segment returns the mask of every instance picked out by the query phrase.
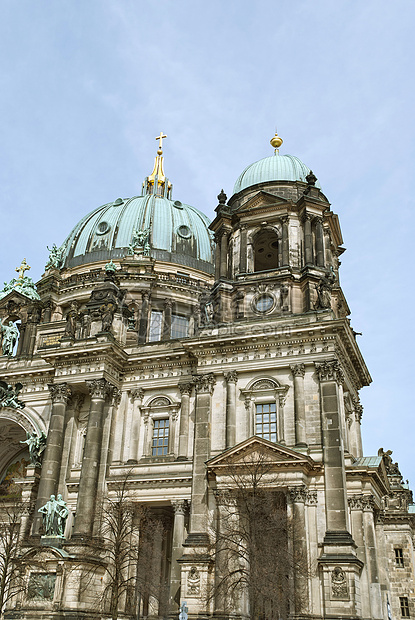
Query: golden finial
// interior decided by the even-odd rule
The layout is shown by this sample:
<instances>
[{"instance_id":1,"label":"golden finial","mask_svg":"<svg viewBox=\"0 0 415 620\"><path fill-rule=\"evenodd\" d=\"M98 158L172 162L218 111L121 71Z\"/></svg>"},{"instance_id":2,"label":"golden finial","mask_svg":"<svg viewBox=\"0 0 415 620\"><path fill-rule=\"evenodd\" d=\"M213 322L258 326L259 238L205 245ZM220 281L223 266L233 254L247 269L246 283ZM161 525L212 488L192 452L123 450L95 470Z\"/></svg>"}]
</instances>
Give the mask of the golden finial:
<instances>
[{"instance_id":1,"label":"golden finial","mask_svg":"<svg viewBox=\"0 0 415 620\"><path fill-rule=\"evenodd\" d=\"M277 131L276 131L275 135L270 141L271 146L273 146L275 150L274 151L274 152L276 155L278 151L279 153L279 148L282 144L283 143L283 139L282 138L278 136Z\"/></svg>"},{"instance_id":2,"label":"golden finial","mask_svg":"<svg viewBox=\"0 0 415 620\"><path fill-rule=\"evenodd\" d=\"M20 266L15 269L15 271L19 273L19 278L17 278L23 280L25 271L27 271L31 269L31 267L27 264L26 259L27 258L24 258Z\"/></svg>"},{"instance_id":3,"label":"golden finial","mask_svg":"<svg viewBox=\"0 0 415 620\"><path fill-rule=\"evenodd\" d=\"M167 135L160 131L160 135L155 138L159 141L159 148L158 148L154 166L152 173L147 177L146 184L143 188L145 189L145 193L150 194L154 194L161 196L170 197L172 186L165 176L163 166L163 156L162 144L163 139L167 138ZM157 177L157 183L155 182ZM155 188L155 183L157 187Z\"/></svg>"}]
</instances>

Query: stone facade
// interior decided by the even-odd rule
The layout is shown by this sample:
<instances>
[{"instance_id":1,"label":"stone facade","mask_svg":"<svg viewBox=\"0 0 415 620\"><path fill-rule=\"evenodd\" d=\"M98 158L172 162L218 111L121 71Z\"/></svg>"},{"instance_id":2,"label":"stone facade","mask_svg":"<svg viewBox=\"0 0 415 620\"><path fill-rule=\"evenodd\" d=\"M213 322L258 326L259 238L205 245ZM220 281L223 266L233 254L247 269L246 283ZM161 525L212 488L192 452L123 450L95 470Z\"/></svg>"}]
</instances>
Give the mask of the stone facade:
<instances>
[{"instance_id":1,"label":"stone facade","mask_svg":"<svg viewBox=\"0 0 415 620\"><path fill-rule=\"evenodd\" d=\"M308 182L276 180L251 186L227 200L222 192L211 229L216 243L213 276L211 272L158 259L150 233L149 252L115 257L116 272L104 268L108 258L47 269L37 286L40 302L13 290L0 300L1 321L20 321L20 339L15 357L0 357L0 379L10 385L22 383L25 408L0 408L2 478L9 477L15 463L24 463L13 480L32 508L22 516L21 564L26 586L6 604L5 619L109 618L108 609L99 606L99 597L108 581L110 557L104 540L102 508L115 501L123 480L130 505L145 507L156 525L148 534L131 529L131 549L151 548L148 570L153 583L142 586L139 559L123 569L132 585L118 598L119 618L154 617L178 616L179 603L186 600L190 617L250 617L249 596L242 592L234 609L228 610L214 588L219 575L212 547L212 524L220 518L220 503L232 487L231 473L246 459L266 458L269 487L283 494L287 516L301 536L288 544L300 545L309 567L308 574L288 576L306 595L286 612L297 618L344 618L381 619L402 617L407 600L409 618L414 616L414 516L412 496L389 452L367 457L362 454L360 389L371 381L348 318L349 310L339 282L339 256L344 252L338 218L310 176ZM47 545L38 508L59 492L69 508L64 539ZM41 468L30 464L24 441L25 433L48 434Z\"/></svg>"}]
</instances>

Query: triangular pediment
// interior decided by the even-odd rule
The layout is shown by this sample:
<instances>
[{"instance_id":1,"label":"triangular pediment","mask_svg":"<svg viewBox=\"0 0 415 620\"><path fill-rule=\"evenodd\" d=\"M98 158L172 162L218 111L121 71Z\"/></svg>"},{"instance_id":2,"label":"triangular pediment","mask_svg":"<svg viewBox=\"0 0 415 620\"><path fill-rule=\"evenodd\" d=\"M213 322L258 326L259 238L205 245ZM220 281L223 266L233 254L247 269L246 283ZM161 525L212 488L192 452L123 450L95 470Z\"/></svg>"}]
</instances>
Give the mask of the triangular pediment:
<instances>
[{"instance_id":1,"label":"triangular pediment","mask_svg":"<svg viewBox=\"0 0 415 620\"><path fill-rule=\"evenodd\" d=\"M259 191L248 200L241 208L237 210L238 216L240 216L246 212L252 212L253 209L259 209L263 208L268 209L271 207L276 210L280 209L286 209L288 203L290 205L290 201L265 191Z\"/></svg>"},{"instance_id":2,"label":"triangular pediment","mask_svg":"<svg viewBox=\"0 0 415 620\"><path fill-rule=\"evenodd\" d=\"M227 468L243 468L252 463L260 462L273 467L280 468L296 468L315 469L321 467L312 458L297 451L277 443L272 442L257 436L253 436L207 461L207 469L213 472L218 472Z\"/></svg>"},{"instance_id":3,"label":"triangular pediment","mask_svg":"<svg viewBox=\"0 0 415 620\"><path fill-rule=\"evenodd\" d=\"M0 308L7 307L10 302L21 305L25 305L30 302L35 301L21 293L16 290L11 290L9 293L0 299Z\"/></svg>"}]
</instances>

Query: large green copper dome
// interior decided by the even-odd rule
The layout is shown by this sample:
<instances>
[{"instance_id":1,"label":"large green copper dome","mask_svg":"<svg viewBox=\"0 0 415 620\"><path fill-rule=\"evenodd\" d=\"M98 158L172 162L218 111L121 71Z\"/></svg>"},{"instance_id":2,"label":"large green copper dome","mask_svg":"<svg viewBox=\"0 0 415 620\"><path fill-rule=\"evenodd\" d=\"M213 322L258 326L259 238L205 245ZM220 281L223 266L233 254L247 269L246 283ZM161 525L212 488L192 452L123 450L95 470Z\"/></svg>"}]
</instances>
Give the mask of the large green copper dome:
<instances>
[{"instance_id":1,"label":"large green copper dome","mask_svg":"<svg viewBox=\"0 0 415 620\"><path fill-rule=\"evenodd\" d=\"M87 215L78 223L64 242L59 259L60 267L68 268L100 261L123 258L133 250L133 245L137 240L137 234L146 239L146 254L154 259L196 269L213 274L213 242L209 229L210 219L193 207L171 198L172 185L165 175L163 170L162 139L166 137L162 132L158 138L159 145L153 171L144 181L142 195L126 199L119 198L96 209Z\"/></svg>"},{"instance_id":2,"label":"large green copper dome","mask_svg":"<svg viewBox=\"0 0 415 620\"><path fill-rule=\"evenodd\" d=\"M206 216L192 206L161 196L149 193L145 195L115 201L101 206L88 214L76 225L65 241L66 246L62 266L68 267L126 256L132 240L134 230L150 229L150 254L153 258L195 268L210 273L213 269L213 260L211 234L208 229L210 221Z\"/></svg>"},{"instance_id":3,"label":"large green copper dome","mask_svg":"<svg viewBox=\"0 0 415 620\"><path fill-rule=\"evenodd\" d=\"M249 187L260 183L276 181L299 181L306 182L306 177L311 170L298 158L291 155L280 155L277 153L269 157L267 157L247 166L237 179L234 188L234 194L235 194ZM317 181L317 187L321 187Z\"/></svg>"}]
</instances>

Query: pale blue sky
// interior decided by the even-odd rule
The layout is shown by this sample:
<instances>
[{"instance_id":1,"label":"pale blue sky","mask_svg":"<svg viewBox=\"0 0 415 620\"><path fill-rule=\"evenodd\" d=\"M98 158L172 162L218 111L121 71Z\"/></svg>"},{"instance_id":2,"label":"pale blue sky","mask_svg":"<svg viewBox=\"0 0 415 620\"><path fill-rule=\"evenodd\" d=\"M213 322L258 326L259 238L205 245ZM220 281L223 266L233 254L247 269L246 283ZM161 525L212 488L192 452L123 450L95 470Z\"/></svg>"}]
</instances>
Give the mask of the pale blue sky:
<instances>
[{"instance_id":1,"label":"pale blue sky","mask_svg":"<svg viewBox=\"0 0 415 620\"><path fill-rule=\"evenodd\" d=\"M154 138L162 130L169 136L165 143L165 171L174 185L174 197L191 204L212 217L221 187L230 197L235 179L246 165L272 153L269 140L277 127L285 142L280 152L296 155L313 169L341 222L346 252L342 257L341 282L351 308L353 329L364 332L359 342L374 381L371 387L361 390L365 454L374 455L380 446L392 450L404 476L415 482L412 388L414 330L413 251L415 236L412 230L414 149L413 29L415 6L412 0L313 0L201 1L175 0L0 0L0 162L1 212L0 283L15 276L14 269L26 257L35 281L41 276L48 254L45 245L60 244L82 215L106 202L140 193L142 180L152 169L157 144Z\"/></svg>"}]
</instances>

